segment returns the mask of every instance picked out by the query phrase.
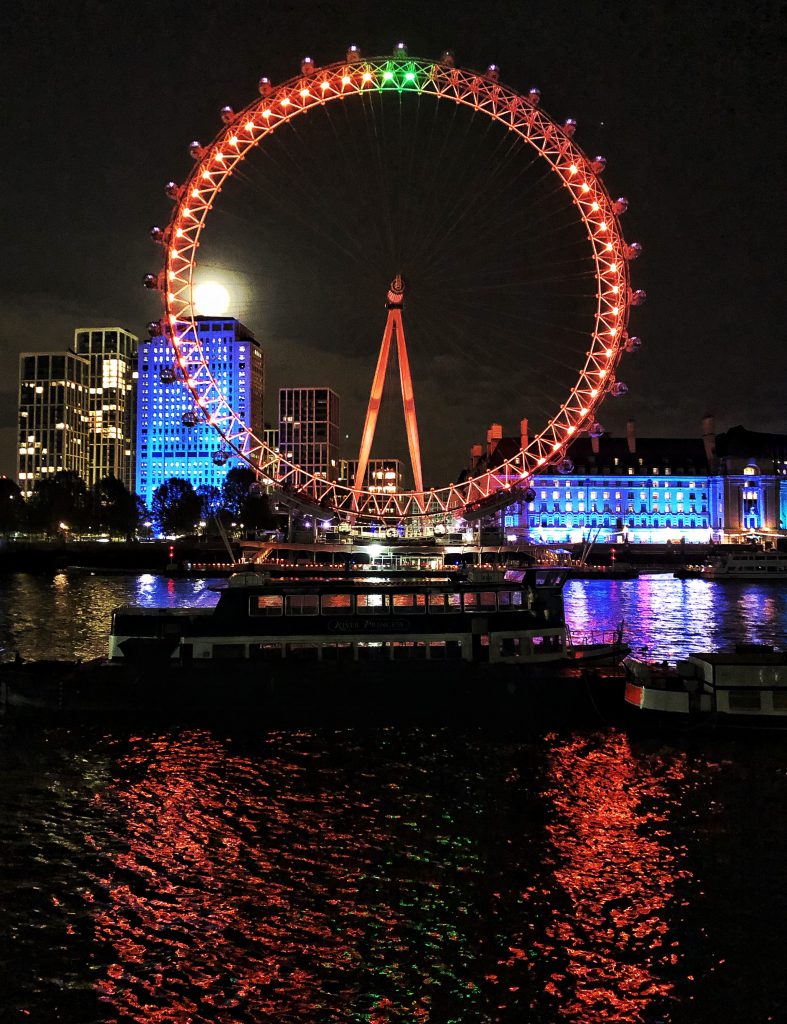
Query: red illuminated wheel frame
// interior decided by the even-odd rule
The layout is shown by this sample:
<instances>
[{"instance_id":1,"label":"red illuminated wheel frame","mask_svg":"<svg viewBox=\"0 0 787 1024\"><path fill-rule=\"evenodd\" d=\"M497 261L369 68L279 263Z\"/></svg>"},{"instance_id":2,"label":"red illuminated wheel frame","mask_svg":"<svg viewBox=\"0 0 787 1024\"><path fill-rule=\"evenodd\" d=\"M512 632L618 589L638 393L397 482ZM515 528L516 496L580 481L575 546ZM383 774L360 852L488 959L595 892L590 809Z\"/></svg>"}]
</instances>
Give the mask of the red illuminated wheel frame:
<instances>
[{"instance_id":1,"label":"red illuminated wheel frame","mask_svg":"<svg viewBox=\"0 0 787 1024\"><path fill-rule=\"evenodd\" d=\"M343 514L392 523L414 516L441 517L483 503L493 492L526 484L534 473L561 461L574 436L594 423L596 410L606 394L625 391L615 375L622 353L639 345L626 334L630 307L645 295L630 289L628 262L639 254L639 246L625 243L619 220L627 201L612 199L601 179L605 159L588 157L573 140L574 121L559 124L540 109L538 89L523 95L501 84L494 66L484 74L457 68L447 54L440 62L408 58L400 46L395 56L363 60L351 49L347 60L319 69L306 57L300 74L274 89L266 79L260 80L260 97L237 114L227 107L221 112L225 125L210 146L191 145L194 169L183 186L167 186L175 207L167 229L153 233L165 248L164 271L154 281L165 297L162 329L175 349L176 360L201 416L219 431L227 445L253 468L259 477L294 495L305 507L311 504ZM576 382L545 427L501 467L460 483L420 492L367 493L317 477L283 458L247 427L232 408L210 370L200 345L194 316L193 281L201 235L216 197L246 155L284 124L330 102L348 100L374 90L412 92L472 108L477 114L497 121L536 150L562 182L586 230L596 278L596 307L583 366L578 366Z\"/></svg>"}]
</instances>

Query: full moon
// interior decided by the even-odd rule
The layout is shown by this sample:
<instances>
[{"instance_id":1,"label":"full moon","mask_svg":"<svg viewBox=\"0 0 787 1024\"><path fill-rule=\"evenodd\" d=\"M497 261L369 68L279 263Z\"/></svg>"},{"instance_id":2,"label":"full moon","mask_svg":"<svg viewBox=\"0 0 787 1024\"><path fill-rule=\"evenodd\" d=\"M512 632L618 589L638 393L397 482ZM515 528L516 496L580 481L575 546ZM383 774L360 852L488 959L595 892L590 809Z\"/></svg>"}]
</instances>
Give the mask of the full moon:
<instances>
[{"instance_id":1,"label":"full moon","mask_svg":"<svg viewBox=\"0 0 787 1024\"><path fill-rule=\"evenodd\" d=\"M195 287L193 291L193 305L197 315L216 316L224 316L229 308L230 298L227 289L217 282L205 282Z\"/></svg>"}]
</instances>

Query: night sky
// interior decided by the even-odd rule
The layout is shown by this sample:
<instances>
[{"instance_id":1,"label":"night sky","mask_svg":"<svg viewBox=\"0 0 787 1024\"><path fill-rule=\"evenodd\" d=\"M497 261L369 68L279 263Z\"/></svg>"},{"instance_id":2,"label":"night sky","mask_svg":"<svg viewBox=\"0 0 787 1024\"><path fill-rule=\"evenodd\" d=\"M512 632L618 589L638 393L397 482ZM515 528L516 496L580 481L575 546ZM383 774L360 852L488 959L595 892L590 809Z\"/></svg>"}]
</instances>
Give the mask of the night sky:
<instances>
[{"instance_id":1,"label":"night sky","mask_svg":"<svg viewBox=\"0 0 787 1024\"><path fill-rule=\"evenodd\" d=\"M395 41L405 39L411 55L431 57L451 48L463 68L500 64L502 81L516 88L541 87L544 108L557 119L577 118L577 142L589 153L607 156L606 182L613 195L627 195L626 238L644 244L644 255L633 266L633 285L647 289L648 305L633 313L632 332L643 336L643 350L624 359L619 376L630 385L628 397L607 401L598 418L615 433L633 416L640 434L697 436L704 412L714 412L719 430L740 422L759 430L785 431L785 304L784 133L785 23L776 2L661 3L367 2L73 2L19 2L4 15L2 90L6 129L2 196L5 252L0 325L0 472L15 474L18 351L68 347L77 326L118 324L144 337L146 322L160 314L159 298L140 287L144 272L158 270L160 253L147 237L151 224L166 224L171 209L162 184L183 180L191 165L186 146L194 137L208 143L220 127L219 109L228 103L238 110L254 99L260 74L280 83L295 74L306 53L323 65L340 59L351 42L369 56L390 52ZM384 321L382 294L391 262L373 243L373 213L334 194L311 189L315 239L292 234L286 204L267 202L260 188L250 190L247 232L221 234L217 217L214 258L259 286L236 313L253 327L268 355L270 384L330 383L345 398L345 430L356 436ZM461 330L447 282L459 289L472 268L493 276L510 265L505 222L484 215L514 184L484 190L481 164L463 185L447 173L445 183L423 172L434 192L481 211L437 276L418 272L422 265L434 266L434 251L411 254L413 303L411 353L428 480L466 462L466 440L481 436L493 417L513 430L521 413L534 410L533 377L520 360L513 368L502 332ZM447 289L445 329L458 342L425 356L426 322L439 322L442 286ZM333 223L355 217L357 248L344 272ZM317 135L297 141L315 156L299 185L305 191L330 161ZM243 193L228 197L227 212L244 221ZM410 211L412 224L432 223L420 206ZM432 312L419 321L418 297ZM275 399L269 394L265 417L273 418ZM363 196L371 211L380 191ZM510 232L529 230L512 219Z\"/></svg>"}]
</instances>

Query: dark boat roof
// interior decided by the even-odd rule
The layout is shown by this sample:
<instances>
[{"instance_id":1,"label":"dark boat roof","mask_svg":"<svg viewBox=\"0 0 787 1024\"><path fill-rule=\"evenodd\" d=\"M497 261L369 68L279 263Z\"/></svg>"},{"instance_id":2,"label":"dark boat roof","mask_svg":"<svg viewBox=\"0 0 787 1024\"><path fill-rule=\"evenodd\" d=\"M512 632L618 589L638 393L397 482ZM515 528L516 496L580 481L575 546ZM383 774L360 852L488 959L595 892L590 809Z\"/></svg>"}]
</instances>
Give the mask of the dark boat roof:
<instances>
[{"instance_id":1,"label":"dark boat roof","mask_svg":"<svg viewBox=\"0 0 787 1024\"><path fill-rule=\"evenodd\" d=\"M334 574L316 574L312 577L301 577L294 579L272 578L264 573L241 573L210 589L221 594L240 592L270 591L296 593L320 591L346 591L361 592L386 590L406 593L426 588L447 590L466 589L508 589L526 584L535 577L546 574L562 581L568 571L567 567L549 566L544 567L510 570L503 572L491 570L462 575L412 572L409 576L390 578L384 569L379 575L371 572L338 576Z\"/></svg>"},{"instance_id":2,"label":"dark boat roof","mask_svg":"<svg viewBox=\"0 0 787 1024\"><path fill-rule=\"evenodd\" d=\"M115 613L153 616L158 615L177 617L212 615L223 603L233 604L247 596L262 593L304 594L325 593L378 593L382 591L394 593L421 593L427 590L448 593L471 590L508 590L525 586L537 575L547 575L551 582L537 588L542 591L560 591L568 571L566 567L551 566L508 571L508 579L499 574L493 579L414 574L408 579L388 579L370 574L346 578L324 577L289 579L272 579L262 573L249 573L239 574L246 578L233 584L232 577L223 585L209 588L221 596L217 605L205 607L145 607L126 605L114 608Z\"/></svg>"}]
</instances>

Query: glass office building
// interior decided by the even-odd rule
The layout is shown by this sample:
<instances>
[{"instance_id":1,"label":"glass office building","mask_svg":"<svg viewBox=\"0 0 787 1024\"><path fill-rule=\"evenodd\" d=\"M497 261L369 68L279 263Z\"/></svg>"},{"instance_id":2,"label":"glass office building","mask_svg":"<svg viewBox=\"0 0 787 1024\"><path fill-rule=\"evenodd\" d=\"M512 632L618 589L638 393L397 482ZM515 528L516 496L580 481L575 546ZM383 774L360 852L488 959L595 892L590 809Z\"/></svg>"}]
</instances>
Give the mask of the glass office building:
<instances>
[{"instance_id":1,"label":"glass office building","mask_svg":"<svg viewBox=\"0 0 787 1024\"><path fill-rule=\"evenodd\" d=\"M225 456L221 436L205 421L189 427L182 418L195 407L193 397L176 372L173 348L163 336L157 336L139 344L136 443L136 491L149 509L157 487L175 476L189 481L195 489L203 485L221 487L229 470L245 463L234 455ZM199 340L211 373L237 415L260 437L263 425L264 357L259 344L248 329L235 318L197 317Z\"/></svg>"}]
</instances>

